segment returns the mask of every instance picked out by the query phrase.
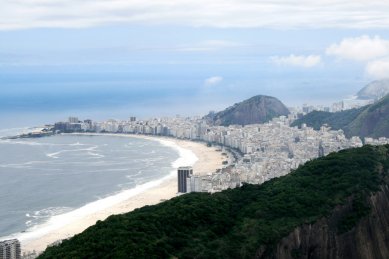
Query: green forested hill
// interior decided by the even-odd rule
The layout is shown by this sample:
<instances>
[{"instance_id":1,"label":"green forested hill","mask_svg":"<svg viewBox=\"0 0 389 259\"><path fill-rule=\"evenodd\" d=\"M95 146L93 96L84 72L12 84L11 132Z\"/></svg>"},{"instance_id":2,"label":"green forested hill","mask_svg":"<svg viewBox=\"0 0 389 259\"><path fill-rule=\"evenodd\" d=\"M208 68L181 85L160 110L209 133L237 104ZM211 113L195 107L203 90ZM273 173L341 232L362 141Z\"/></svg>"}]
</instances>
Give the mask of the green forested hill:
<instances>
[{"instance_id":1,"label":"green forested hill","mask_svg":"<svg viewBox=\"0 0 389 259\"><path fill-rule=\"evenodd\" d=\"M257 95L234 105L226 109L215 114L211 113L205 116L209 123L216 125L228 126L234 124L241 125L245 125L259 123L264 123L269 121L276 117L283 115L287 115L290 113L286 106L279 100L274 97L262 95Z\"/></svg>"},{"instance_id":2,"label":"green forested hill","mask_svg":"<svg viewBox=\"0 0 389 259\"><path fill-rule=\"evenodd\" d=\"M376 138L383 137L389 137L389 95L387 95L376 103L368 106L350 123L345 127L345 132L350 136L367 136Z\"/></svg>"},{"instance_id":3,"label":"green forested hill","mask_svg":"<svg viewBox=\"0 0 389 259\"><path fill-rule=\"evenodd\" d=\"M346 213L342 214L335 225L336 232L340 235L353 229L355 224L371 212L366 197L379 190L380 186L387 185L389 166L389 145L377 147L371 146L341 151L309 162L288 175L269 181L261 185L246 185L242 187L213 194L197 193L187 194L153 206L147 206L129 213L110 217L58 246L48 248L39 258L254 258L261 250L261 256L271 256L277 242L297 227L305 223L312 223L325 216L329 216L335 207L351 200L353 205Z\"/></svg>"},{"instance_id":4,"label":"green forested hill","mask_svg":"<svg viewBox=\"0 0 389 259\"><path fill-rule=\"evenodd\" d=\"M324 124L326 124L335 130L342 129L347 137L355 136L366 137L372 137L376 138L383 137L389 137L389 95L387 95L376 103L359 108L334 113L318 111L314 111L293 122L291 126L300 126L304 123L311 127L318 129Z\"/></svg>"},{"instance_id":5,"label":"green forested hill","mask_svg":"<svg viewBox=\"0 0 389 259\"><path fill-rule=\"evenodd\" d=\"M322 125L326 124L330 126L333 130L343 129L355 119L365 108L364 107L357 109L352 109L333 113L329 112L319 111L313 111L307 114L301 118L293 122L291 126L300 126L304 123L318 131Z\"/></svg>"}]
</instances>

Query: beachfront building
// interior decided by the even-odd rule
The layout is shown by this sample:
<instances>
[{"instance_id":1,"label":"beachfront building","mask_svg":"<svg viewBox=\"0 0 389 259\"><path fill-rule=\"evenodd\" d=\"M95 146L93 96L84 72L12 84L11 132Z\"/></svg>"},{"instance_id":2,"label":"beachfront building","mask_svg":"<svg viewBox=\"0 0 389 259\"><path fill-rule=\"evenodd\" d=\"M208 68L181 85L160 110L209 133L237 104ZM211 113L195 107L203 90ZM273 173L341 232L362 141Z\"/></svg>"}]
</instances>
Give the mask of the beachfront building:
<instances>
[{"instance_id":1,"label":"beachfront building","mask_svg":"<svg viewBox=\"0 0 389 259\"><path fill-rule=\"evenodd\" d=\"M190 175L187 179L187 191L188 193L193 192L203 192L202 183L202 177L197 175Z\"/></svg>"},{"instance_id":2,"label":"beachfront building","mask_svg":"<svg viewBox=\"0 0 389 259\"><path fill-rule=\"evenodd\" d=\"M20 259L21 257L21 249L20 242L16 239L12 239L10 240L1 241L0 244L0 259Z\"/></svg>"},{"instance_id":3,"label":"beachfront building","mask_svg":"<svg viewBox=\"0 0 389 259\"><path fill-rule=\"evenodd\" d=\"M69 117L68 120L69 123L79 123L79 121L78 117Z\"/></svg>"},{"instance_id":4,"label":"beachfront building","mask_svg":"<svg viewBox=\"0 0 389 259\"><path fill-rule=\"evenodd\" d=\"M193 168L191 167L179 167L178 170L178 192L181 193L185 193L188 191L187 178L188 178L193 175Z\"/></svg>"}]
</instances>

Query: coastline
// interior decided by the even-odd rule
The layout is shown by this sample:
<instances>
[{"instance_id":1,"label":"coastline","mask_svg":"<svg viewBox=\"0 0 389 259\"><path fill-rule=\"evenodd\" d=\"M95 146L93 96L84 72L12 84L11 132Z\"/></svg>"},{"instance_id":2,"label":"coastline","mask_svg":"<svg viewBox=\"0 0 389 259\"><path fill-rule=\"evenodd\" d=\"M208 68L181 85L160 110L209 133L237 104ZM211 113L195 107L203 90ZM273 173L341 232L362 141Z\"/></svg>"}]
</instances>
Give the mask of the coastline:
<instances>
[{"instance_id":1,"label":"coastline","mask_svg":"<svg viewBox=\"0 0 389 259\"><path fill-rule=\"evenodd\" d=\"M98 220L103 220L112 215L125 213L147 205L153 205L165 200L175 197L177 192L177 185L176 172L172 170L172 173L164 177L149 184L145 184L144 188L137 189L137 188L129 190L126 197L119 202L113 205L108 205L87 215L71 215L72 219L64 225L57 228L51 229L46 233L36 238L30 238L22 239L22 252L43 251L49 245L59 240L69 238L83 231L90 226L94 225ZM93 136L98 136L102 135L119 137L138 138L156 141L164 145L178 150L180 154L180 158L174 162L173 167L183 166L188 165L183 157L183 152L190 156L192 154L191 164L194 169L194 174L199 175L205 175L213 172L222 167L223 158L220 152L216 151L214 147L208 147L203 143L164 137L121 134L76 133L79 134ZM193 155L198 158L193 160Z\"/></svg>"}]
</instances>

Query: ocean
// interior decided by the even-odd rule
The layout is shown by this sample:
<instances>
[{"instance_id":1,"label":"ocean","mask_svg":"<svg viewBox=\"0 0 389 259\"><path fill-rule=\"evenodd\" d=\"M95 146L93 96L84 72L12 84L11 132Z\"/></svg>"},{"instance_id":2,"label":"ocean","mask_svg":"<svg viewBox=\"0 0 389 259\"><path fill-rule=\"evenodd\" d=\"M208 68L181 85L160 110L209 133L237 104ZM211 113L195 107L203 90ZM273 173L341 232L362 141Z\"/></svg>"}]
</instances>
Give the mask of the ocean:
<instances>
[{"instance_id":1,"label":"ocean","mask_svg":"<svg viewBox=\"0 0 389 259\"><path fill-rule=\"evenodd\" d=\"M178 165L193 164L196 158L192 152L178 147L172 141L121 137L117 136L56 135L51 137L28 139L0 140L0 240L13 237L23 240L33 239L68 223L70 218L95 212L129 198L134 195L159 184L163 179L174 176ZM18 132L26 131L26 129L1 130L0 136Z\"/></svg>"}]
</instances>

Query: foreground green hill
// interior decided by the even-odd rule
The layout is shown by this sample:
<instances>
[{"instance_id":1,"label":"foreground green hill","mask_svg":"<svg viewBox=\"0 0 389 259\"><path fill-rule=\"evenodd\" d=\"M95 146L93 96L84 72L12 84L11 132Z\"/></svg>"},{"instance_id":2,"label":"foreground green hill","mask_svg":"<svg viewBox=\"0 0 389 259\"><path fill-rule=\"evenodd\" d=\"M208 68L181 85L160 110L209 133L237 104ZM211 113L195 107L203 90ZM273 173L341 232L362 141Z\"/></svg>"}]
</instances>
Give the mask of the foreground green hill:
<instances>
[{"instance_id":1,"label":"foreground green hill","mask_svg":"<svg viewBox=\"0 0 389 259\"><path fill-rule=\"evenodd\" d=\"M269 181L261 185L246 185L242 187L213 194L195 193L180 196L154 206L147 206L129 213L110 217L103 222L99 222L82 233L68 240L63 241L61 245L48 248L39 258L255 258L389 258L389 242L375 242L373 236L377 235L385 240L389 239L389 217L387 211L376 215L377 211L389 209L389 191L388 187L389 161L389 145L377 147L371 146L341 151L309 162L288 175ZM374 216L374 227L365 222ZM384 192L384 202L380 203L378 197ZM368 228L371 233L359 229L361 225ZM308 232L317 229L319 235ZM357 240L363 240L364 245L358 245ZM372 240L371 248L368 240ZM317 237L317 243L312 243Z\"/></svg>"},{"instance_id":2,"label":"foreground green hill","mask_svg":"<svg viewBox=\"0 0 389 259\"><path fill-rule=\"evenodd\" d=\"M291 126L300 126L304 123L309 126L318 129L325 123L335 130L342 129L347 137L355 136L366 137L372 137L376 138L381 137L389 137L389 95L387 95L376 103L362 107L358 109L353 109L334 113L318 111L314 111L293 122Z\"/></svg>"}]
</instances>

